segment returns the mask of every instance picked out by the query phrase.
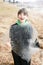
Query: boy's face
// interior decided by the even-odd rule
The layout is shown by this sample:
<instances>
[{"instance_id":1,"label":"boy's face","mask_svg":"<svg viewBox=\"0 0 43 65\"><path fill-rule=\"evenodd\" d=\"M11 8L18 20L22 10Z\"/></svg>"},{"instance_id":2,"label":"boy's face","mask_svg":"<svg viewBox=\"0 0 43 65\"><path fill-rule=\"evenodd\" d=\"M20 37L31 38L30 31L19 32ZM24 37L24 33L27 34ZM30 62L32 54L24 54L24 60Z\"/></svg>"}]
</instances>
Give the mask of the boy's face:
<instances>
[{"instance_id":1,"label":"boy's face","mask_svg":"<svg viewBox=\"0 0 43 65\"><path fill-rule=\"evenodd\" d=\"M22 13L18 15L18 19L22 21L27 19L28 17L28 16Z\"/></svg>"}]
</instances>

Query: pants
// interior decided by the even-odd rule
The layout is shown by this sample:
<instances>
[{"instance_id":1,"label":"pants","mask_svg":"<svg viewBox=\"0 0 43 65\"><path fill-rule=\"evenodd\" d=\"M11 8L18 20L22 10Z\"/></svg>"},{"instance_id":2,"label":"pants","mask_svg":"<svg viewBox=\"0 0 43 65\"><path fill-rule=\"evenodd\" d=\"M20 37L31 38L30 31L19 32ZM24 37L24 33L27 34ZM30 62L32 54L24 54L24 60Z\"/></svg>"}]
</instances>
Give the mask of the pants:
<instances>
[{"instance_id":1,"label":"pants","mask_svg":"<svg viewBox=\"0 0 43 65\"><path fill-rule=\"evenodd\" d=\"M13 51L12 49L12 54L14 61L14 65L30 65L30 60L29 63L25 60L21 59L21 57L19 56L14 52Z\"/></svg>"}]
</instances>

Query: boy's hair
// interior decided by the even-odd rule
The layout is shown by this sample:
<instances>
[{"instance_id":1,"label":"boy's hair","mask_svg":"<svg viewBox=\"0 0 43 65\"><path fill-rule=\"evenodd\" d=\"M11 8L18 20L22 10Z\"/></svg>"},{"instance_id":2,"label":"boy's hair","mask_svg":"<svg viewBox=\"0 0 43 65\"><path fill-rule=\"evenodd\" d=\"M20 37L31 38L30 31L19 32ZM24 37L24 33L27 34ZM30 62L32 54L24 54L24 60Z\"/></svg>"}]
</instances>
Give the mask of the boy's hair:
<instances>
[{"instance_id":1,"label":"boy's hair","mask_svg":"<svg viewBox=\"0 0 43 65\"><path fill-rule=\"evenodd\" d=\"M23 13L23 14L28 16L28 11L24 8L23 8L18 11L18 15L22 13Z\"/></svg>"}]
</instances>

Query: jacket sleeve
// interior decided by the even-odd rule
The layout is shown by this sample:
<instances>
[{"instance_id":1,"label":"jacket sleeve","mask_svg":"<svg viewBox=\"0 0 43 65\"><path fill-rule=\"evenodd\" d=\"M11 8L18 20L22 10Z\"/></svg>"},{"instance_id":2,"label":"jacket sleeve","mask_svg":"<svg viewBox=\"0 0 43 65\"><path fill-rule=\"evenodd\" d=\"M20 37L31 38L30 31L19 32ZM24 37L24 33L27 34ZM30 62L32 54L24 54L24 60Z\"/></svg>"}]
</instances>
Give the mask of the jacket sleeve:
<instances>
[{"instance_id":1,"label":"jacket sleeve","mask_svg":"<svg viewBox=\"0 0 43 65\"><path fill-rule=\"evenodd\" d=\"M31 25L30 27L30 31L31 37L32 38L28 39L28 42L30 43L30 47L31 46L35 45L34 46L37 44L35 42L38 36L38 33L35 28Z\"/></svg>"},{"instance_id":2,"label":"jacket sleeve","mask_svg":"<svg viewBox=\"0 0 43 65\"><path fill-rule=\"evenodd\" d=\"M9 33L9 36L12 41L14 41L14 35L16 31L17 23L16 23L12 25L11 25Z\"/></svg>"},{"instance_id":3,"label":"jacket sleeve","mask_svg":"<svg viewBox=\"0 0 43 65\"><path fill-rule=\"evenodd\" d=\"M12 24L10 28L9 35L10 38L13 42L14 34L14 29Z\"/></svg>"}]
</instances>

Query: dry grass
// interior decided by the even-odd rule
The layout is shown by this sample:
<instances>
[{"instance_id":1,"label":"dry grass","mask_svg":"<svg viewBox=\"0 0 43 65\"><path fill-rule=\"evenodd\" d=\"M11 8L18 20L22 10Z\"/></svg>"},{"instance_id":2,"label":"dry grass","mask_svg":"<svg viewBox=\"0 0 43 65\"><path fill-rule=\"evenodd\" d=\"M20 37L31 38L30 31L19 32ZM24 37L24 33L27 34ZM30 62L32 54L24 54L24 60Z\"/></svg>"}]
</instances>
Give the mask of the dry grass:
<instances>
[{"instance_id":1,"label":"dry grass","mask_svg":"<svg viewBox=\"0 0 43 65\"><path fill-rule=\"evenodd\" d=\"M9 42L9 31L10 25L14 23L16 19L16 14L18 9L14 4L14 7L12 3L12 5L7 3L0 3L0 43L4 43Z\"/></svg>"}]
</instances>

